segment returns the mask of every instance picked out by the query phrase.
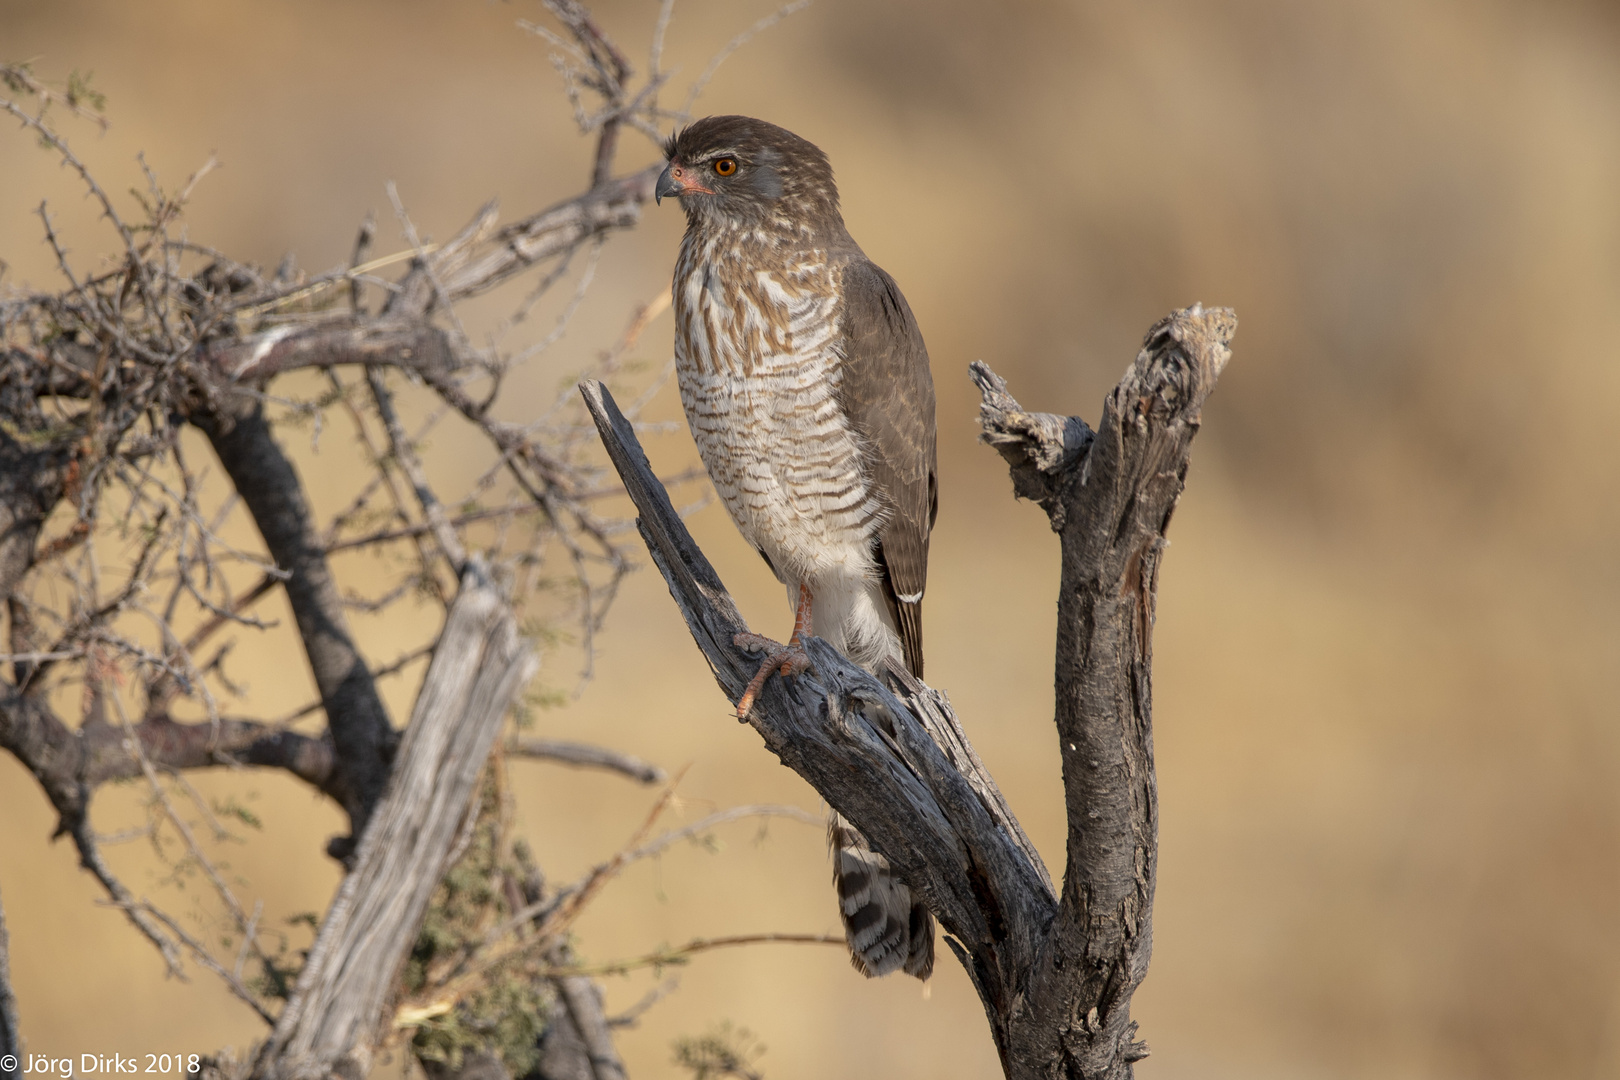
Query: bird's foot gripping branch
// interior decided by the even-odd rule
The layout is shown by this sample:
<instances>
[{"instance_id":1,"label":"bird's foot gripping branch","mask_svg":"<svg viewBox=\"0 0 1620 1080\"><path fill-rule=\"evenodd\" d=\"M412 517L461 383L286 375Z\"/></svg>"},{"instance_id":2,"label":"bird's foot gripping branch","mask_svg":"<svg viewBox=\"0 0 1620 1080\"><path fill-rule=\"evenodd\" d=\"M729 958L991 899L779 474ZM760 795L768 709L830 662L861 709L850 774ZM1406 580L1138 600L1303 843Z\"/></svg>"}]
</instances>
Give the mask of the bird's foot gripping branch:
<instances>
[{"instance_id":1,"label":"bird's foot gripping branch","mask_svg":"<svg viewBox=\"0 0 1620 1080\"><path fill-rule=\"evenodd\" d=\"M794 678L767 680L748 718L772 752L812 784L837 812L856 826L934 913L980 994L1005 1072L1009 1078L1124 1078L1147 1052L1128 1008L1150 960L1158 808L1151 736L1151 630L1164 531L1182 490L1201 408L1227 361L1236 319L1230 310L1193 306L1155 323L1135 361L1107 400L1095 431L1076 418L1026 412L987 366L974 364L984 438L1008 460L1017 494L1041 504L1062 542L1055 715L1069 829L1061 894L972 748L945 696L892 667L886 685L816 637L804 642L813 669ZM721 581L680 520L629 425L601 383L580 386L610 457L638 510L640 533L724 693L737 703L757 672L760 661L735 643L748 630Z\"/></svg>"}]
</instances>

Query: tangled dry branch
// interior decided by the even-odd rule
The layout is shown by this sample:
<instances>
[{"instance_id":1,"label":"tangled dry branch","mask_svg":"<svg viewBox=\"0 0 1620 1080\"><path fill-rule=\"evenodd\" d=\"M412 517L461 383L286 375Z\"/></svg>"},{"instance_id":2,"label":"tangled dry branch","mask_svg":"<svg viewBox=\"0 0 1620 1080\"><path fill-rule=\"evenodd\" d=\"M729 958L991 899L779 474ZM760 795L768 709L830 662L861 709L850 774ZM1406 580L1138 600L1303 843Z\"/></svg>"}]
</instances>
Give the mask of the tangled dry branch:
<instances>
[{"instance_id":1,"label":"tangled dry branch","mask_svg":"<svg viewBox=\"0 0 1620 1080\"><path fill-rule=\"evenodd\" d=\"M309 274L288 259L271 272L192 239L183 215L213 161L172 189L141 161L144 186L128 204L113 196L55 123L62 113L104 126L103 102L76 75L59 91L21 65L0 65L0 108L76 176L113 239L113 254L94 266L75 263L48 201L36 213L65 288L0 292L0 596L5 608L0 685L0 744L36 777L84 866L177 975L188 952L269 1021L288 972L268 945L259 906L242 901L210 858L206 840L229 832L184 777L188 769L260 767L284 770L338 802L350 826L327 850L349 865L388 788L400 737L378 690L379 679L418 668L436 653L431 640L380 666L365 656L350 619L414 603L437 611L421 624L441 625L476 563L534 629L576 640L588 678L596 634L632 563L623 542L630 525L603 508L618 487L593 459L592 429L569 390L531 421L503 416L502 391L512 373L557 343L590 286L603 244L638 223L658 168L615 174L623 129L658 139L679 113L658 106L669 0L661 5L643 76L578 0L544 0L557 28L541 28L592 153L583 189L549 207L503 225L492 201L445 241L424 239L394 188L388 188L404 246L378 256L374 222L362 224L348 264ZM121 882L102 848L138 836L169 852L175 874L198 874L222 906L233 950L223 953ZM255 640L293 633L312 673L313 702L269 719L229 674L235 634ZM359 458L343 508L324 519L284 440L298 431L317 441L333 422L353 431ZM620 339L598 353L588 371L648 397L660 377L633 374L639 337L669 301L660 295L632 314ZM88 813L96 790L113 780L138 780L150 793L148 824L121 836L99 836ZM426 441L458 424L483 446L483 470L453 490L433 477ZM643 761L590 747L513 740L513 753L609 768L652 782L663 774ZM477 343L458 310L464 299L509 290L512 313ZM391 580L369 598L349 584L358 554L390 567ZM516 331L548 303L557 321L535 341ZM293 616L288 627L263 614L263 599L280 592ZM573 978L571 956L545 951L559 985ZM593 889L563 898L565 927ZM525 921L527 936L548 941L557 935ZM259 984L242 976L249 962L267 972Z\"/></svg>"}]
</instances>

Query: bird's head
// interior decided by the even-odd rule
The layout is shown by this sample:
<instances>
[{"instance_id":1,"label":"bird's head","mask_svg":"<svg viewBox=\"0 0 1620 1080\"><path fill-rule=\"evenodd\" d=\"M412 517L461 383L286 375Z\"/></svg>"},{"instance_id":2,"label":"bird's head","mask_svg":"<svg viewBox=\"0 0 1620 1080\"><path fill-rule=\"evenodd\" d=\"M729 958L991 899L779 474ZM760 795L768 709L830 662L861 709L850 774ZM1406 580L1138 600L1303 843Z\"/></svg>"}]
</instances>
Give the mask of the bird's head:
<instances>
[{"instance_id":1,"label":"bird's head","mask_svg":"<svg viewBox=\"0 0 1620 1080\"><path fill-rule=\"evenodd\" d=\"M713 116L698 120L671 136L664 147L668 164L656 182L655 197L678 197L692 224L756 225L775 220L801 222L812 226L842 224L831 166L825 154L814 144L776 125L743 116Z\"/></svg>"}]
</instances>

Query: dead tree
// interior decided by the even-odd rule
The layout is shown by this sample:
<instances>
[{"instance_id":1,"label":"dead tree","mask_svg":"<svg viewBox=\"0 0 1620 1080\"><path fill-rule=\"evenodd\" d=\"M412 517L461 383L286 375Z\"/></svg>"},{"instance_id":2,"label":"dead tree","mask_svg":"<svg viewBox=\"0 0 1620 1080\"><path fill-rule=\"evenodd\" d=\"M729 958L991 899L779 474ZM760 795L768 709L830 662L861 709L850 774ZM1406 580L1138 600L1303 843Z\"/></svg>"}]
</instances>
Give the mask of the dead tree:
<instances>
[{"instance_id":1,"label":"dead tree","mask_svg":"<svg viewBox=\"0 0 1620 1080\"><path fill-rule=\"evenodd\" d=\"M1155 324L1135 361L1107 400L1096 432L1078 418L1025 412L986 365L971 367L981 394L981 434L1010 465L1015 493L1043 507L1063 548L1056 653L1056 718L1068 823L1067 864L1060 893L976 755L945 696L892 667L881 682L817 638L808 640L811 672L769 680L749 720L771 750L856 826L928 903L980 995L1005 1073L1012 1080L1121 1080L1146 1053L1128 1007L1151 957L1157 818L1152 736L1151 668L1155 594L1166 526L1181 493L1202 405L1227 361L1236 319L1231 310L1193 306ZM639 531L721 688L735 704L757 668L759 659L733 643L747 628L715 571L689 535L610 393L597 382L580 386L610 456L637 507Z\"/></svg>"},{"instance_id":2,"label":"dead tree","mask_svg":"<svg viewBox=\"0 0 1620 1080\"><path fill-rule=\"evenodd\" d=\"M630 563L600 497L616 493L587 455L595 446L571 391L531 424L499 420L495 407L508 372L557 340L588 285L602 243L638 223L659 167L615 175L620 133L633 129L655 140L684 116L727 47L691 89L684 110L659 107L665 4L642 77L577 0L544 0L557 28L529 27L549 40L582 133L594 140L586 189L503 226L492 202L442 243L424 239L390 188L406 248L377 257L373 223L361 227L350 264L311 276L290 260L272 274L193 241L180 221L204 168L179 190L165 189L150 171L134 212L123 212L53 124L63 112L105 125L96 98L76 79L54 90L23 65L0 65L0 111L61 159L102 212L117 252L94 270L74 265L43 202L39 219L68 288L0 295L0 589L6 631L0 657L0 746L33 774L84 867L176 976L190 961L214 973L267 1024L268 1036L250 1060L209 1060L213 1074L284 1079L363 1075L380 1043L401 1030L434 1076L618 1080L624 1075L596 986L571 955L566 934L588 902L625 865L723 820L791 811L748 806L654 838L647 827L579 882L552 889L504 829L492 746L533 665L534 646L519 635L517 615L575 626L585 654ZM204 850L225 828L185 777L192 769L282 769L329 797L347 814L349 830L326 847L349 871L304 961L272 944L258 906L239 897ZM227 933L211 940L125 885L103 853L117 838L97 834L88 810L99 787L119 779L146 783L154 819L135 833L171 844L212 889ZM259 716L228 676L229 632L271 633L253 605L279 589L290 607L316 700L283 718ZM331 412L355 432L353 502L323 523L285 443L303 425L318 430ZM385 608L415 595L440 608L439 637L388 664L366 656L347 613ZM489 469L465 490L437 491L421 459L423 437L439 422L466 424L483 442ZM601 748L513 739L511 754L609 769L645 783L663 779L655 766ZM456 934L424 942L423 913L454 898L447 870L477 856L487 894L462 904ZM524 292L488 346L475 344L457 313L460 300L523 281ZM406 564L384 596L366 599L345 590L339 558L354 551L385 552ZM551 333L522 349L501 342L570 273L577 282ZM397 730L377 689L380 679L427 664L410 724ZM480 995L500 984L515 1031L502 1051L476 1035ZM665 297L634 313L623 336L591 366L610 379ZM0 920L0 1051L19 1043ZM245 514L263 547L224 539L232 515ZM309 401L280 396L295 371L320 388ZM540 574L568 582L563 601L542 607ZM301 717L319 713L325 730L295 730Z\"/></svg>"}]
</instances>

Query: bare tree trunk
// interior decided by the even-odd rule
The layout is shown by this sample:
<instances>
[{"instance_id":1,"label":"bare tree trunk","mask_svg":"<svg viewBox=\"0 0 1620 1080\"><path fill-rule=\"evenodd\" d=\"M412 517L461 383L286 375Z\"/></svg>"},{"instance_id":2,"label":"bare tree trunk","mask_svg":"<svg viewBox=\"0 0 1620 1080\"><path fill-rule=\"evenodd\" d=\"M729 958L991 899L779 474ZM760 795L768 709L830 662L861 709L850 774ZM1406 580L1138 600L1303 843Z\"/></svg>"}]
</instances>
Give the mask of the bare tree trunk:
<instances>
[{"instance_id":1,"label":"bare tree trunk","mask_svg":"<svg viewBox=\"0 0 1620 1080\"><path fill-rule=\"evenodd\" d=\"M1056 658L1057 726L1069 832L1062 895L1055 895L1045 869L976 756L945 697L895 670L885 686L817 638L806 643L814 666L804 676L768 680L750 719L768 747L858 827L932 909L980 994L1006 1075L1014 1080L1123 1080L1146 1053L1129 1013L1130 998L1148 969L1156 856L1157 808L1151 733L1151 636L1162 536L1181 491L1202 405L1227 361L1236 319L1230 310L1193 307L1159 321L1105 407L1096 434L1078 419L1024 412L989 368L975 364L984 436L1010 463L1016 494L1039 501L1060 536L1063 554ZM602 385L587 381L581 388L605 445L639 511L638 527L722 689L736 702L759 662L732 642L745 626L723 585L672 507L629 426Z\"/></svg>"},{"instance_id":2,"label":"bare tree trunk","mask_svg":"<svg viewBox=\"0 0 1620 1080\"><path fill-rule=\"evenodd\" d=\"M9 939L5 921L3 904L0 904L0 1059L11 1058L12 1063L9 1067L0 1060L0 1080L10 1080L21 1075L20 1059L23 1050L15 999L11 985L9 966Z\"/></svg>"},{"instance_id":3,"label":"bare tree trunk","mask_svg":"<svg viewBox=\"0 0 1620 1080\"><path fill-rule=\"evenodd\" d=\"M399 970L415 939L423 914L444 872L505 713L535 664L533 654L485 567L473 559L464 574L400 748L389 785L360 843L354 871L345 879L327 915L287 1005L255 1065L254 1075L265 1080L305 1080L332 1075L357 1078L369 1072L372 1049L385 1025Z\"/></svg>"},{"instance_id":4,"label":"bare tree trunk","mask_svg":"<svg viewBox=\"0 0 1620 1080\"><path fill-rule=\"evenodd\" d=\"M0 596L10 598L15 587L34 559L37 538L45 519L62 496L70 476L78 473L72 467L72 449L62 445L41 450L29 450L5 431L0 430ZM27 642L16 639L20 628L13 616L12 652L27 652Z\"/></svg>"}]
</instances>

